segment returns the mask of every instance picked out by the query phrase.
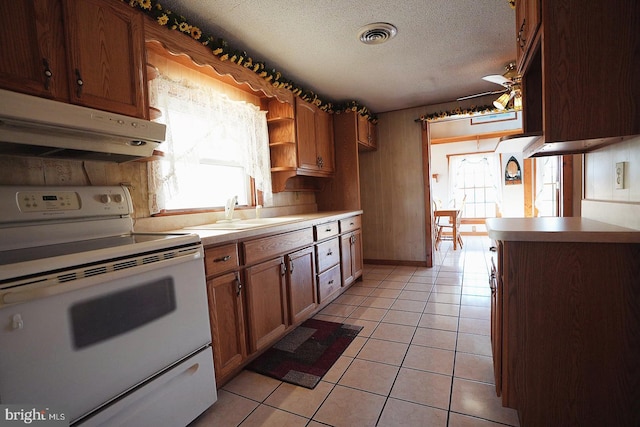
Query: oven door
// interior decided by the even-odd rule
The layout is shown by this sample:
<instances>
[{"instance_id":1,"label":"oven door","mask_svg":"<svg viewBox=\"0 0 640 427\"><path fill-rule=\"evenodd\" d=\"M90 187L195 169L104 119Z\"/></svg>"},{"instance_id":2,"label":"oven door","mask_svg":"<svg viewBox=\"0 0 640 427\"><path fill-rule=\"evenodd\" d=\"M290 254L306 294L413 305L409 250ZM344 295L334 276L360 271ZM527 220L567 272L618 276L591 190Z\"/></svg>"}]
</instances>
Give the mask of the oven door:
<instances>
[{"instance_id":1,"label":"oven door","mask_svg":"<svg viewBox=\"0 0 640 427\"><path fill-rule=\"evenodd\" d=\"M0 354L0 404L44 404L62 408L72 422L123 395L163 371L209 345L211 341L209 325L202 247L197 248L170 259L145 255L146 263L130 260L132 267L116 270L108 266L91 267L102 271L94 275L46 287L30 286L16 288L0 296L4 305L0 310L0 340L2 347ZM214 382L213 370L209 375ZM128 262L119 258L118 263Z\"/></svg>"}]
</instances>

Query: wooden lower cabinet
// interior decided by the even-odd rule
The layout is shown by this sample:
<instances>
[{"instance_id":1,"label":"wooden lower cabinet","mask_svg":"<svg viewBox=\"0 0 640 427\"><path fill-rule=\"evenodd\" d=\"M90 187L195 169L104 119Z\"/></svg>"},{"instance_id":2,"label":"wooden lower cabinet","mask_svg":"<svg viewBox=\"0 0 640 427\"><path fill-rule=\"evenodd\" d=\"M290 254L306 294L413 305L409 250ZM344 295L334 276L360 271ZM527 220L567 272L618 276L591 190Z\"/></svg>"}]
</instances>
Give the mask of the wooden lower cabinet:
<instances>
[{"instance_id":1,"label":"wooden lower cabinet","mask_svg":"<svg viewBox=\"0 0 640 427\"><path fill-rule=\"evenodd\" d=\"M329 297L333 295L341 289L341 278L340 265L338 264L319 274L317 279L318 285L318 294L319 302L323 303L329 299Z\"/></svg>"},{"instance_id":2,"label":"wooden lower cabinet","mask_svg":"<svg viewBox=\"0 0 640 427\"><path fill-rule=\"evenodd\" d=\"M314 278L315 272L315 260L313 247L309 247L286 256L287 260L287 289L289 304L289 314L292 324L297 324L308 318L315 309L318 302Z\"/></svg>"},{"instance_id":3,"label":"wooden lower cabinet","mask_svg":"<svg viewBox=\"0 0 640 427\"><path fill-rule=\"evenodd\" d=\"M285 332L289 323L286 283L286 266L284 257L277 257L246 269L246 290L249 348L252 353L260 350L270 345Z\"/></svg>"},{"instance_id":4,"label":"wooden lower cabinet","mask_svg":"<svg viewBox=\"0 0 640 427\"><path fill-rule=\"evenodd\" d=\"M340 245L337 220L316 226L242 241L213 246L205 248L205 266L216 379L218 389L231 379L251 360L305 320L309 318L343 291L341 278ZM362 271L361 250L349 250L349 264ZM342 227L359 227L359 222L351 220ZM354 255L360 261L353 263ZM349 233L359 233L359 229Z\"/></svg>"},{"instance_id":5,"label":"wooden lower cabinet","mask_svg":"<svg viewBox=\"0 0 640 427\"><path fill-rule=\"evenodd\" d=\"M343 286L348 286L357 279L362 276L363 266L362 243L362 233L360 229L341 235L341 264L342 270Z\"/></svg>"},{"instance_id":6,"label":"wooden lower cabinet","mask_svg":"<svg viewBox=\"0 0 640 427\"><path fill-rule=\"evenodd\" d=\"M555 242L551 241L501 241L498 245L497 290L492 319L492 343L499 358L496 375L496 391L502 395L503 405L518 409L521 426L640 426L640 369L640 294L638 286L640 273L640 243Z\"/></svg>"},{"instance_id":7,"label":"wooden lower cabinet","mask_svg":"<svg viewBox=\"0 0 640 427\"><path fill-rule=\"evenodd\" d=\"M246 334L244 315L243 290L239 272L234 272L207 280L207 287L215 371L216 383L221 386L235 370L239 368L247 357Z\"/></svg>"}]
</instances>

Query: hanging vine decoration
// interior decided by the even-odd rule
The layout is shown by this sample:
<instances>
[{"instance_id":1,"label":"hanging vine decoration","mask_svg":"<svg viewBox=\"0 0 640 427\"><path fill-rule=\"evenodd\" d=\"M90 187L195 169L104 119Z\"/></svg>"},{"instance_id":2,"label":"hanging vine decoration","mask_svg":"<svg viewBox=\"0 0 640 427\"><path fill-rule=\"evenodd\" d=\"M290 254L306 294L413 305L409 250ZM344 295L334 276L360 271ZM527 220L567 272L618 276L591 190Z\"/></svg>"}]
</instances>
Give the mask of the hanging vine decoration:
<instances>
[{"instance_id":1,"label":"hanging vine decoration","mask_svg":"<svg viewBox=\"0 0 640 427\"><path fill-rule=\"evenodd\" d=\"M190 25L185 17L166 9L156 0L120 0L127 3L132 7L140 10L152 18L160 25L187 35L210 49L212 53L222 61L229 61L253 71L276 88L282 88L288 90L305 101L313 104L322 110L331 113L339 113L353 111L365 117L370 121L377 123L377 116L366 107L354 101L335 103L324 101L315 92L303 88L294 82L284 77L280 72L273 68L269 68L265 62L253 60L246 52L234 49L224 40L205 33L196 26Z\"/></svg>"}]
</instances>

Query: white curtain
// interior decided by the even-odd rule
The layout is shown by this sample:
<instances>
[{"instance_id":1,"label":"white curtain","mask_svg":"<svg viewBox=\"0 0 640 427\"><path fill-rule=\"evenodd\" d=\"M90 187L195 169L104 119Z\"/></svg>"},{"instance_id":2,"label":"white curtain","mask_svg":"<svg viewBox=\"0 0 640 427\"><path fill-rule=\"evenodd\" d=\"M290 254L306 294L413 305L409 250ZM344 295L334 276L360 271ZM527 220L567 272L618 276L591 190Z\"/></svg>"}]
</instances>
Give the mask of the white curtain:
<instances>
[{"instance_id":1,"label":"white curtain","mask_svg":"<svg viewBox=\"0 0 640 427\"><path fill-rule=\"evenodd\" d=\"M174 81L162 75L149 82L150 94L150 104L161 111L162 115L160 121L167 125L166 139L159 149L165 154L162 160L149 162L149 206L152 214L160 212L166 205L165 200L186 191L183 174L177 171L195 171L201 163L213 159L218 163L243 166L245 170L255 181L256 189L262 191L265 205L270 205L272 200L269 146L266 113L253 104L231 100L209 87L197 87L186 81ZM202 182L203 189L213 185L224 185L224 183L212 183Z\"/></svg>"}]
</instances>

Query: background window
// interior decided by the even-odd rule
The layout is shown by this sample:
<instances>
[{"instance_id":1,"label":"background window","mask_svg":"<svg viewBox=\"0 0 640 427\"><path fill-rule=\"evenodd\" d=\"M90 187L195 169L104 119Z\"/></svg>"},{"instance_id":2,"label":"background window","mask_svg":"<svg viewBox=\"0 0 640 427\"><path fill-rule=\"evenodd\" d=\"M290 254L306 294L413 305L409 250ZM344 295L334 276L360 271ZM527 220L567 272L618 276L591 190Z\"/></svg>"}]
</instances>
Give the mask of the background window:
<instances>
[{"instance_id":1,"label":"background window","mask_svg":"<svg viewBox=\"0 0 640 427\"><path fill-rule=\"evenodd\" d=\"M472 155L450 156L450 182L451 188L449 206L454 207L460 206L463 199L465 200L462 218L487 218L496 216L497 190L499 183L497 179L495 157L487 154L474 154Z\"/></svg>"}]
</instances>

